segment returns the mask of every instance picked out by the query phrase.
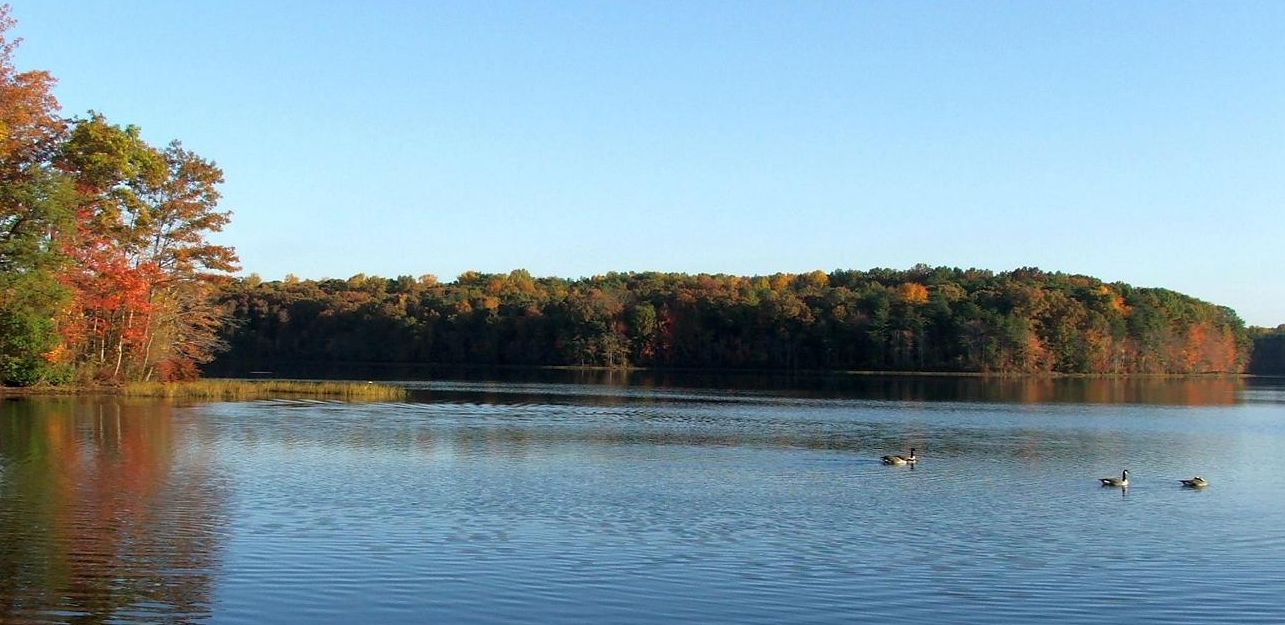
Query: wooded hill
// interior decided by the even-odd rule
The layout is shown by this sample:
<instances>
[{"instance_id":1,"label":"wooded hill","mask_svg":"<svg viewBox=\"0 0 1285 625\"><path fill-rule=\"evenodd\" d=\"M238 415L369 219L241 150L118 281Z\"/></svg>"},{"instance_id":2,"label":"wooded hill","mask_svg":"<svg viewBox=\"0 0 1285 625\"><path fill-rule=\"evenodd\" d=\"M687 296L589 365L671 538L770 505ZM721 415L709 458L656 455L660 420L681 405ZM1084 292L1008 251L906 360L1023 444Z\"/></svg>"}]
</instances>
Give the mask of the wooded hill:
<instances>
[{"instance_id":1,"label":"wooded hill","mask_svg":"<svg viewBox=\"0 0 1285 625\"><path fill-rule=\"evenodd\" d=\"M1228 373L1245 371L1252 343L1244 324L1232 310L1164 289L1105 283L1094 278L1025 268L1003 273L921 265L908 270L879 269L754 276L616 273L580 279L535 278L522 269L505 274L465 273L452 283L439 283L433 276L386 278L358 275L348 279L263 281L253 277L231 282L217 297L234 323L224 337L231 347L214 365L224 370L272 369L282 364L328 362L802 369L1031 373Z\"/></svg>"}]
</instances>

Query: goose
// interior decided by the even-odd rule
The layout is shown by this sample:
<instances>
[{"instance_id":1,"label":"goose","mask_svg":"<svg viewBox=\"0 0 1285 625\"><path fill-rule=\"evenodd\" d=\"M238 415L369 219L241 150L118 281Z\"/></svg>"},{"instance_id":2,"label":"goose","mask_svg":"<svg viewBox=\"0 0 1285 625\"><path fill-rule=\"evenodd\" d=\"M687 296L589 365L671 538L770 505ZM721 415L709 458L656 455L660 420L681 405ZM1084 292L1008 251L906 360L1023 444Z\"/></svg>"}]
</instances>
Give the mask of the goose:
<instances>
[{"instance_id":1,"label":"goose","mask_svg":"<svg viewBox=\"0 0 1285 625\"><path fill-rule=\"evenodd\" d=\"M1207 480L1200 476L1196 476L1190 479L1185 479L1179 480L1183 487L1192 488L1202 488L1207 486L1208 484Z\"/></svg>"},{"instance_id":2,"label":"goose","mask_svg":"<svg viewBox=\"0 0 1285 625\"><path fill-rule=\"evenodd\" d=\"M894 455L886 455L881 458L882 463L886 465L895 465L897 466L909 464L915 464L917 460L915 453L915 448L911 448L908 456Z\"/></svg>"},{"instance_id":3,"label":"goose","mask_svg":"<svg viewBox=\"0 0 1285 625\"><path fill-rule=\"evenodd\" d=\"M1105 487L1129 487L1129 472L1126 468L1122 473L1122 476L1118 478L1114 477L1103 478L1099 478L1101 485Z\"/></svg>"}]
</instances>

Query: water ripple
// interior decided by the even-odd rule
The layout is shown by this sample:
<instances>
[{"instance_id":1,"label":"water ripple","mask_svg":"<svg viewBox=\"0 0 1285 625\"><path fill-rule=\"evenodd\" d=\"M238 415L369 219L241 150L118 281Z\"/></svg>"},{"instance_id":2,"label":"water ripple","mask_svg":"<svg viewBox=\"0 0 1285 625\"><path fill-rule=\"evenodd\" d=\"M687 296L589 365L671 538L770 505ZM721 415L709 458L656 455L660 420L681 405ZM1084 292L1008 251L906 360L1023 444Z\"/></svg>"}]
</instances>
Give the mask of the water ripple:
<instances>
[{"instance_id":1,"label":"water ripple","mask_svg":"<svg viewBox=\"0 0 1285 625\"><path fill-rule=\"evenodd\" d=\"M967 623L1229 622L1285 622L1285 530L1285 424L1269 401L1189 410L1158 406L925 403L775 397L705 391L615 393L582 402L593 389L535 386L497 393L491 402L477 389L437 385L443 401L357 404L308 401L259 401L176 408L149 407L108 419L109 405L75 404L0 423L0 622L415 623L615 622L840 623L900 620ZM1134 485L1127 491L1099 488L1095 478L1130 467ZM915 467L887 467L878 458L914 446L923 459ZM1182 490L1175 480L1200 473L1215 482L1207 491Z\"/></svg>"}]
</instances>

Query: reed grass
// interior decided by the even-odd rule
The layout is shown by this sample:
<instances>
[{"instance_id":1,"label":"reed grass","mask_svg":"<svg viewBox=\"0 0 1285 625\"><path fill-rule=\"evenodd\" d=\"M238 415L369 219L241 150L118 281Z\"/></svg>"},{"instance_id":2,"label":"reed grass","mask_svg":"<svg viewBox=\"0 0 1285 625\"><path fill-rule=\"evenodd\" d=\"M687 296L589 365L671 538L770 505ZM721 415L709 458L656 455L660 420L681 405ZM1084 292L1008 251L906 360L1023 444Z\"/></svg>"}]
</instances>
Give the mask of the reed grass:
<instances>
[{"instance_id":1,"label":"reed grass","mask_svg":"<svg viewBox=\"0 0 1285 625\"><path fill-rule=\"evenodd\" d=\"M278 380L256 380L218 379L168 383L152 382L142 382L130 383L121 388L121 395L139 397L157 397L181 399L198 399L232 401L286 397L313 397L336 398L351 401L397 401L406 399L406 388L375 383Z\"/></svg>"}]
</instances>

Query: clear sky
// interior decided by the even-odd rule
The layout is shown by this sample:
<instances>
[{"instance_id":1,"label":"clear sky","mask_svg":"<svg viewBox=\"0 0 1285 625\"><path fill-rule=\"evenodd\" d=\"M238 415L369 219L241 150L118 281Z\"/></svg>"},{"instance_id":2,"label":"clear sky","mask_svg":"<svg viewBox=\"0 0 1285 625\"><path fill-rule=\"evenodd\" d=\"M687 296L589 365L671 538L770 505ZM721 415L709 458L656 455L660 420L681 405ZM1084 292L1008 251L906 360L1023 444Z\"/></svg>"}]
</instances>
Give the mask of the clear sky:
<instances>
[{"instance_id":1,"label":"clear sky","mask_svg":"<svg viewBox=\"0 0 1285 625\"><path fill-rule=\"evenodd\" d=\"M219 240L237 247L245 270L267 278L434 274L448 280L467 269L570 277L641 270L747 274L910 266L916 263L1005 270L1029 265L1179 291L1234 308L1251 324L1276 326L1285 316L1285 2L476 2L370 1L65 2L11 0L23 44L18 66L53 71L66 114L97 110L116 123L135 123L157 145L176 138L225 169L224 203L234 220Z\"/></svg>"}]
</instances>

